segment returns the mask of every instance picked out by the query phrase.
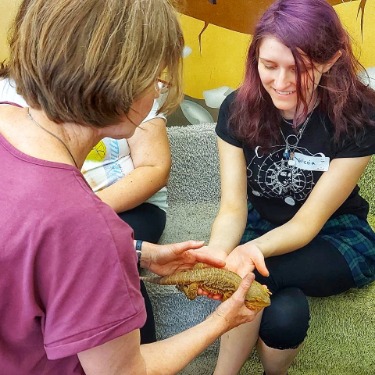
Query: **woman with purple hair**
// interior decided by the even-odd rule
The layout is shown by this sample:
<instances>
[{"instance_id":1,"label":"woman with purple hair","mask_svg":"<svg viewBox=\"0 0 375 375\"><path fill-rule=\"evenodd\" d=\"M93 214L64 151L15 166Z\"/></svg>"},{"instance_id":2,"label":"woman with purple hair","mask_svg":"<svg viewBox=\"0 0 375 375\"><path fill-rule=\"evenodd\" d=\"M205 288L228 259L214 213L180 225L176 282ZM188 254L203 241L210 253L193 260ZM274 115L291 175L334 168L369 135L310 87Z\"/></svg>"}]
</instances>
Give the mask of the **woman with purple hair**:
<instances>
[{"instance_id":1,"label":"woman with purple hair","mask_svg":"<svg viewBox=\"0 0 375 375\"><path fill-rule=\"evenodd\" d=\"M134 242L133 229L117 215L114 209L95 194L81 173L82 166L89 152L104 138L123 140L133 136L161 94L160 79L167 75L169 87L160 110L168 115L179 104L182 96L181 75L181 59L184 42L177 14L170 0L25 0L21 5L10 34L10 53L6 65L20 95L29 106L23 107L8 102L0 105L0 178L2 190L0 197L0 296L0 354L1 374L56 375L174 374L179 372L223 333L255 318L256 312L246 308L244 300L254 276L246 276L235 294L199 324L165 340L141 345L140 329L146 322L145 304L140 288L138 267L163 275L190 268L197 262L207 262L217 266L225 266L223 262L200 250L204 242L190 241L168 245Z\"/></svg>"},{"instance_id":2,"label":"woman with purple hair","mask_svg":"<svg viewBox=\"0 0 375 375\"><path fill-rule=\"evenodd\" d=\"M226 99L222 104L216 129L220 154L222 195L219 212L213 224L211 236L207 249L226 260L228 267L242 275L253 269L264 256L268 271L260 267L255 272L257 281L267 285L272 293L271 306L267 308L252 322L236 328L223 336L215 375L237 373L256 344L266 375L284 375L298 352L307 334L310 316L307 296L329 296L371 283L375 278L375 233L367 222L368 204L359 194L357 183L375 151L375 92L356 77L361 67L353 54L348 34L344 29L334 9L324 0L278 0L261 16L248 52L245 78L240 88Z\"/></svg>"}]
</instances>

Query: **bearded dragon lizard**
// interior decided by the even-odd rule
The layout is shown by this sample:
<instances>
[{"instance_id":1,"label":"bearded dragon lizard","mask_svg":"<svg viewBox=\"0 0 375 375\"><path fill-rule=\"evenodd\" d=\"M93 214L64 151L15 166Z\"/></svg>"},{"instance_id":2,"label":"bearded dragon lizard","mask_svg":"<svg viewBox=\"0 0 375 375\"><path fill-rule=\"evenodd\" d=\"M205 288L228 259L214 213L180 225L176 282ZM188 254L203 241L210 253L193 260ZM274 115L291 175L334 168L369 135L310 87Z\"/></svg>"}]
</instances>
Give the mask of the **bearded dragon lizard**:
<instances>
[{"instance_id":1,"label":"bearded dragon lizard","mask_svg":"<svg viewBox=\"0 0 375 375\"><path fill-rule=\"evenodd\" d=\"M168 276L158 277L159 276L140 277L144 281L162 285L176 285L177 289L181 291L192 301L197 297L199 288L209 293L222 295L222 301L228 299L236 291L240 284L242 279L239 275L231 271L219 268L209 267L199 262L194 268L190 270L177 272ZM270 305L270 293L267 287L255 281L253 281L245 297L245 306L252 310L259 310Z\"/></svg>"}]
</instances>

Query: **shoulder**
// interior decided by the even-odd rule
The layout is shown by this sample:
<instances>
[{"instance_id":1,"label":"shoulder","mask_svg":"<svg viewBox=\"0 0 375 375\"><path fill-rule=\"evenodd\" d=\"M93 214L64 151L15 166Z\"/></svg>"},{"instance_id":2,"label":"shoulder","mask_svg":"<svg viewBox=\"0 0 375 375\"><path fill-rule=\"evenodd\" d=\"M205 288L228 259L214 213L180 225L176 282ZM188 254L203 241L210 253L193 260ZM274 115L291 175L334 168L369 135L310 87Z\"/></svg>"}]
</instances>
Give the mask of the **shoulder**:
<instances>
[{"instance_id":1,"label":"shoulder","mask_svg":"<svg viewBox=\"0 0 375 375\"><path fill-rule=\"evenodd\" d=\"M237 91L234 91L227 96L222 103L220 107L218 118L218 124L220 127L222 123L227 124L232 112L232 106L234 102L236 95Z\"/></svg>"},{"instance_id":2,"label":"shoulder","mask_svg":"<svg viewBox=\"0 0 375 375\"><path fill-rule=\"evenodd\" d=\"M226 97L220 107L220 112L230 113L231 107L236 97L237 91L233 91Z\"/></svg>"},{"instance_id":3,"label":"shoulder","mask_svg":"<svg viewBox=\"0 0 375 375\"><path fill-rule=\"evenodd\" d=\"M242 147L242 143L238 140L233 131L230 125L230 119L232 112L232 105L234 101L236 95L236 91L228 95L221 105L218 118L217 124L215 129L216 133L220 138L229 143L238 147Z\"/></svg>"},{"instance_id":4,"label":"shoulder","mask_svg":"<svg viewBox=\"0 0 375 375\"><path fill-rule=\"evenodd\" d=\"M375 116L372 114L372 123L365 124L360 128L354 132L344 137L339 144L339 152L341 157L356 157L369 156L375 154Z\"/></svg>"},{"instance_id":5,"label":"shoulder","mask_svg":"<svg viewBox=\"0 0 375 375\"><path fill-rule=\"evenodd\" d=\"M319 122L315 124L322 126L315 128L317 134L320 132L324 132L325 139L330 142L332 153L334 158L347 158L367 156L371 155L375 153L375 107L366 108L365 115L361 118L363 119L359 125L348 126L346 130L340 136L339 140L334 140L335 127L334 125L325 112L317 110L319 114Z\"/></svg>"}]
</instances>

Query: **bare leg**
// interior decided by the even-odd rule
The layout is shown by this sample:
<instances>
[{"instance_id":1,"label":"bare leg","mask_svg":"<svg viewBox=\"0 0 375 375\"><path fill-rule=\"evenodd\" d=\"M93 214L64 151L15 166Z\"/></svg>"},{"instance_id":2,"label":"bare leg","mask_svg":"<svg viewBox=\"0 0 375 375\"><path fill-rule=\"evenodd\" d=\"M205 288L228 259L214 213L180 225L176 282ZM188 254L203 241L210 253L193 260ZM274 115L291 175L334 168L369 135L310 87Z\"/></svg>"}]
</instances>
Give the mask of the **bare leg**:
<instances>
[{"instance_id":1,"label":"bare leg","mask_svg":"<svg viewBox=\"0 0 375 375\"><path fill-rule=\"evenodd\" d=\"M257 316L253 322L244 324L233 329L225 334L221 338L220 347L218 359L215 370L214 375L234 375L238 374L247 358L248 358L258 339L259 327L262 316L262 311Z\"/></svg>"},{"instance_id":2,"label":"bare leg","mask_svg":"<svg viewBox=\"0 0 375 375\"><path fill-rule=\"evenodd\" d=\"M287 349L283 350L275 349L269 347L259 338L257 345L257 350L266 374L267 375L286 375L289 367L298 353L302 345L295 349Z\"/></svg>"}]
</instances>

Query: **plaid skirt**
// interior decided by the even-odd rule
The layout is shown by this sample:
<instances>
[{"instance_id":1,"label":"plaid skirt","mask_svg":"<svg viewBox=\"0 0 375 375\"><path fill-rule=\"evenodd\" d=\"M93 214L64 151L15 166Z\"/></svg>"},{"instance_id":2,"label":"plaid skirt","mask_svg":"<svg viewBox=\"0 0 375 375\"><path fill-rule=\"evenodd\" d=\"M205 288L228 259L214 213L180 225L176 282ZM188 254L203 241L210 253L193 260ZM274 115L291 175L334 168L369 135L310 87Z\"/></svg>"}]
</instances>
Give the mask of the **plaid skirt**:
<instances>
[{"instance_id":1,"label":"plaid skirt","mask_svg":"<svg viewBox=\"0 0 375 375\"><path fill-rule=\"evenodd\" d=\"M317 236L329 242L337 248L344 257L350 268L357 287L365 286L375 280L375 233L367 221L351 214L345 214L329 219ZM277 227L277 226L263 219L250 203L248 205L248 216L245 231L241 240L241 245L256 238Z\"/></svg>"}]
</instances>

